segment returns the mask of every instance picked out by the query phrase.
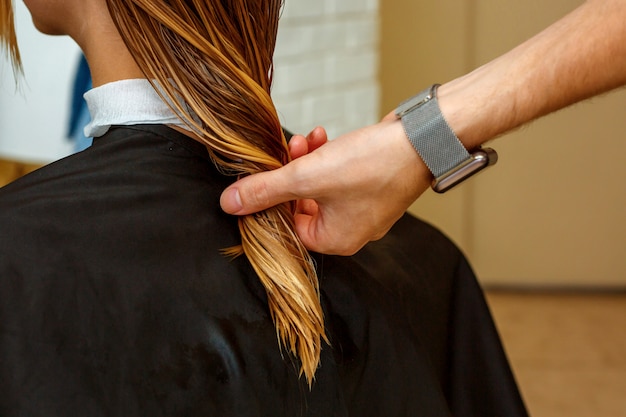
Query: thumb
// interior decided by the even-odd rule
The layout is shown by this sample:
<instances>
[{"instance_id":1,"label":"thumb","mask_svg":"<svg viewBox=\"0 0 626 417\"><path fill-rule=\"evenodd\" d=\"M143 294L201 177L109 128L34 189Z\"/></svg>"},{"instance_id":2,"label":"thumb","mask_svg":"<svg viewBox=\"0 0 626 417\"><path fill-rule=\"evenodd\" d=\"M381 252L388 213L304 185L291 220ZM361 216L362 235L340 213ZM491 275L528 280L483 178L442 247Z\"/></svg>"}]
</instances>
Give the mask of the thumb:
<instances>
[{"instance_id":1,"label":"thumb","mask_svg":"<svg viewBox=\"0 0 626 417\"><path fill-rule=\"evenodd\" d=\"M222 194L220 200L220 204L223 210L227 213L237 215L244 215L264 210L281 203L295 199L294 195L288 191L289 183L287 174L284 167L274 170L255 174L242 178L225 189Z\"/></svg>"}]
</instances>

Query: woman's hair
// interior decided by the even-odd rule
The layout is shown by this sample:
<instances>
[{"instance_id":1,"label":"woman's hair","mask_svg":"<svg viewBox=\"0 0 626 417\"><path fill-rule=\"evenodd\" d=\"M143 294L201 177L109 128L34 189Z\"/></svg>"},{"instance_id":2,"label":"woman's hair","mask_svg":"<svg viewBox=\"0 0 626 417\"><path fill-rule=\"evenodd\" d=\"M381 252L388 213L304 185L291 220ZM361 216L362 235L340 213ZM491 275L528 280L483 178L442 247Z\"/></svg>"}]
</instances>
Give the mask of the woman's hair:
<instances>
[{"instance_id":1,"label":"woman's hair","mask_svg":"<svg viewBox=\"0 0 626 417\"><path fill-rule=\"evenodd\" d=\"M140 68L175 111L198 135L207 148L218 167L225 173L242 176L278 168L289 161L289 152L276 111L270 96L273 65L272 61L282 0L106 0L111 15L123 39ZM311 385L320 357L322 339L327 341L319 297L318 281L312 259L294 232L293 205L283 204L257 214L240 217L239 224L242 242L240 246L224 250L227 255L246 255L266 289L270 313L275 325L279 342L301 361L300 371ZM5 48L12 61L15 73L21 71L20 57L16 40L11 0L0 0L0 46Z\"/></svg>"},{"instance_id":2,"label":"woman's hair","mask_svg":"<svg viewBox=\"0 0 626 417\"><path fill-rule=\"evenodd\" d=\"M278 168L289 161L287 144L270 93L273 65L273 55L282 0L107 0L111 15L124 41L147 78L156 81L177 113L200 137L219 168L229 174L242 176ZM245 253L267 291L269 307L280 343L300 360L300 370L311 384L319 362L322 340L326 340L316 272L311 258L294 231L293 204L283 204L257 214L240 217L239 222L242 245L225 251L229 256Z\"/></svg>"},{"instance_id":3,"label":"woman's hair","mask_svg":"<svg viewBox=\"0 0 626 417\"><path fill-rule=\"evenodd\" d=\"M14 15L12 7L12 0L0 0L0 49L5 49L6 52L13 64L14 74L21 72L21 61L16 36L14 24Z\"/></svg>"}]
</instances>

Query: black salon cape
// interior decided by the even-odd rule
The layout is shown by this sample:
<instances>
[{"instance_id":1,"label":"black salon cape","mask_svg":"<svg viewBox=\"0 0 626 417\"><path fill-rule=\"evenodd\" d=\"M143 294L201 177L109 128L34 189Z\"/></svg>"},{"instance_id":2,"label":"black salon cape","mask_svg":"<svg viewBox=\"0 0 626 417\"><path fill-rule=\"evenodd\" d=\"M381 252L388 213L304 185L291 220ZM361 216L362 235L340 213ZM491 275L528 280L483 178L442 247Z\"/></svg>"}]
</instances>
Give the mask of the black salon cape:
<instances>
[{"instance_id":1,"label":"black salon cape","mask_svg":"<svg viewBox=\"0 0 626 417\"><path fill-rule=\"evenodd\" d=\"M219 251L240 242L236 219L220 211L219 194L234 179L218 174L202 145L165 126L115 127L85 151L52 164L0 189L0 417L151 416L378 416L522 416L526 413L479 287L463 256L440 232L406 215L382 241L371 244L354 257L315 256L321 284L321 297L331 346L325 345L312 390L298 374L298 363L278 346L276 332L268 312L265 292L246 259L227 260Z\"/></svg>"}]
</instances>

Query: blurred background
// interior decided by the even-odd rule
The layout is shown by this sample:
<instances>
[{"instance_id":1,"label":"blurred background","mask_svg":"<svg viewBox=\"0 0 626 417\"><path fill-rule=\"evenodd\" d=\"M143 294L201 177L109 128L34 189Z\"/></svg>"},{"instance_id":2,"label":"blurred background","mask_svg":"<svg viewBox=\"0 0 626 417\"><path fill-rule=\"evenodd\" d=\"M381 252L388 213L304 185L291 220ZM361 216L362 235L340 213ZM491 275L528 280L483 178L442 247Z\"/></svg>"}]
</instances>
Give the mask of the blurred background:
<instances>
[{"instance_id":1,"label":"blurred background","mask_svg":"<svg viewBox=\"0 0 626 417\"><path fill-rule=\"evenodd\" d=\"M441 229L461 247L473 265L484 288L530 412L538 417L626 416L626 153L626 91L622 89L551 115L491 143L501 156L498 165L443 196L427 192L410 210ZM331 138L378 120L403 100L435 82L442 83L471 70L514 47L578 6L581 0L440 0L433 2L410 0L286 0L275 57L276 68L273 94L283 125L295 132L305 133L320 124L326 127ZM67 136L80 52L69 38L38 35L22 2L16 4L17 31L24 62L25 76L16 87L8 62L0 61L0 185L73 152L76 144Z\"/></svg>"}]
</instances>

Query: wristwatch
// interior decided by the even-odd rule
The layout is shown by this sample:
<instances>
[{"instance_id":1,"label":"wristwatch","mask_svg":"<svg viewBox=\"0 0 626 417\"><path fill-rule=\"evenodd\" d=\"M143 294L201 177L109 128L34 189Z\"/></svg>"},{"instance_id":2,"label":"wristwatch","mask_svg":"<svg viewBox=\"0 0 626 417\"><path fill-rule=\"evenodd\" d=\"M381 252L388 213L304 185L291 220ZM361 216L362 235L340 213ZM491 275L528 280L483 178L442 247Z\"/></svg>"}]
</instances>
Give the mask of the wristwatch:
<instances>
[{"instance_id":1,"label":"wristwatch","mask_svg":"<svg viewBox=\"0 0 626 417\"><path fill-rule=\"evenodd\" d=\"M479 147L468 152L452 130L444 118L439 107L436 94L439 83L434 85L400 104L395 111L396 116L400 118L407 137L434 176L432 187L435 192L442 193L446 191L487 167L497 162L497 153L493 149Z\"/></svg>"}]
</instances>

